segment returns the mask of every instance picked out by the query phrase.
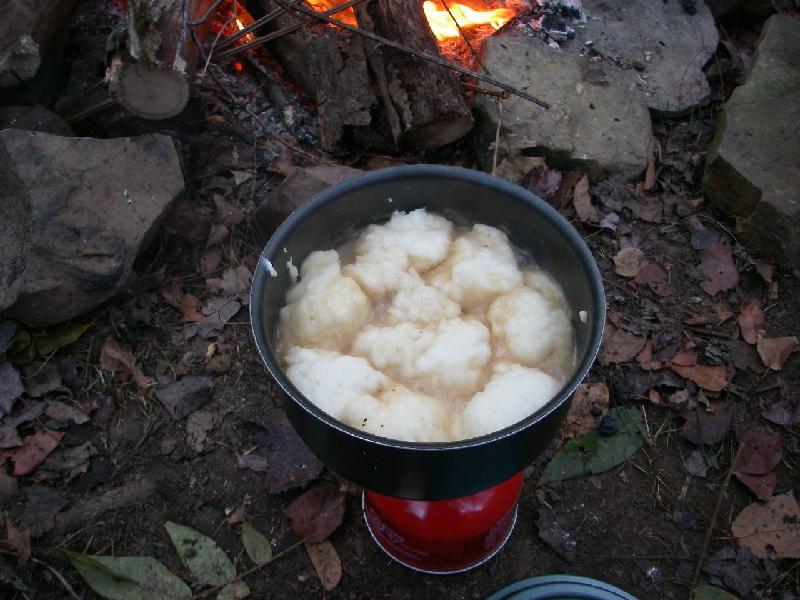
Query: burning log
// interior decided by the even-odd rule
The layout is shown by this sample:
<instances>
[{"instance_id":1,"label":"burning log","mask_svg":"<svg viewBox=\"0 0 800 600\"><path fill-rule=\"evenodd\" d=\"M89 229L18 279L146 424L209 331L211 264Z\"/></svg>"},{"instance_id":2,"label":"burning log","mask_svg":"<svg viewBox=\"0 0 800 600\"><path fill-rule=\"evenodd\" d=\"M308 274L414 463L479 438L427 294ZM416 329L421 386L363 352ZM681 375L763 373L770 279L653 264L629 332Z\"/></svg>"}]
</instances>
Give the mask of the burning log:
<instances>
[{"instance_id":1,"label":"burning log","mask_svg":"<svg viewBox=\"0 0 800 600\"><path fill-rule=\"evenodd\" d=\"M3 8L3 18L0 22L0 87L12 87L26 82L36 75L42 59L56 35L60 31L76 5L76 0L10 0Z\"/></svg>"},{"instance_id":2,"label":"burning log","mask_svg":"<svg viewBox=\"0 0 800 600\"><path fill-rule=\"evenodd\" d=\"M198 63L199 49L192 38L190 23L202 18L213 4L215 0L128 0L127 54L120 54L114 57L106 75L112 98L130 112L145 119L165 119L176 115L182 111L189 97L189 85ZM194 30L195 37L202 41L209 28L208 22L201 22Z\"/></svg>"},{"instance_id":3,"label":"burning log","mask_svg":"<svg viewBox=\"0 0 800 600\"><path fill-rule=\"evenodd\" d=\"M462 88L457 77L445 68L381 45L339 28L313 23L299 31L274 40L269 46L279 59L290 77L303 91L315 100L319 110L321 142L326 151L336 150L349 133L367 137L369 127L383 135L382 145L422 148L445 145L462 137L472 128L472 117ZM356 13L333 15L335 19L354 24L356 15L359 27L390 39L399 40L418 50L439 55L438 45L422 11L421 3L409 3L405 0L383 0L356 6ZM282 29L297 23L302 17L290 10L275 21L274 29ZM267 13L287 3L272 0L262 0L262 6ZM318 3L332 6L337 2Z\"/></svg>"}]
</instances>

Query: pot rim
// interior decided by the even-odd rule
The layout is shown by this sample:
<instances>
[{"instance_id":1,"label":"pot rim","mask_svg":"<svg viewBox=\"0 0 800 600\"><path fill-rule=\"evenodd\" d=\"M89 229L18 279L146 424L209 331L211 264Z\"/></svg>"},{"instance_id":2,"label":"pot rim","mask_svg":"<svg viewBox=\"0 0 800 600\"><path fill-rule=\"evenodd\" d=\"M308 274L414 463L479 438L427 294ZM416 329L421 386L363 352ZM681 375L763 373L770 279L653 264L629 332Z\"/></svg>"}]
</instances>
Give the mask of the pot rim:
<instances>
[{"instance_id":1,"label":"pot rim","mask_svg":"<svg viewBox=\"0 0 800 600\"><path fill-rule=\"evenodd\" d=\"M261 254L252 280L249 307L251 332L262 361L271 376L285 394L311 416L342 433L368 443L398 450L421 452L455 451L480 447L518 434L546 418L568 400L590 369L598 354L605 324L606 303L601 274L587 245L575 228L551 206L529 191L506 180L482 172L464 168L441 165L418 164L387 168L358 175L325 189L295 211L276 229ZM455 179L493 188L529 205L533 210L541 214L569 239L580 259L589 279L597 315L589 335L588 350L571 376L558 393L547 404L524 419L505 428L479 437L449 442L413 442L379 437L351 427L328 415L302 394L285 375L279 365L274 349L268 344L261 318L262 307L261 296L266 283L271 278L272 262L283 256L284 241L310 214L350 190L386 181L407 179L420 176Z\"/></svg>"}]
</instances>

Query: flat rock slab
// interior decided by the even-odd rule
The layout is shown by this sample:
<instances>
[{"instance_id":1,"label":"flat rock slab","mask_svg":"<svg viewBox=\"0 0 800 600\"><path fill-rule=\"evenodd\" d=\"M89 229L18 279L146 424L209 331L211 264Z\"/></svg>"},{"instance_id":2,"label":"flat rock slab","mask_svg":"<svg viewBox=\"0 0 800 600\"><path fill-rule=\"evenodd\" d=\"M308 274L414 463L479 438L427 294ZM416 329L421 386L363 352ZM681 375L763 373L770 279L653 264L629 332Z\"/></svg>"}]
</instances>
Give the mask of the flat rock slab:
<instances>
[{"instance_id":1,"label":"flat rock slab","mask_svg":"<svg viewBox=\"0 0 800 600\"><path fill-rule=\"evenodd\" d=\"M603 57L623 68L629 77L643 89L647 106L654 111L669 114L683 113L707 101L710 95L709 84L702 69L712 56L719 42L719 35L710 10L702 0L696 3L696 14L687 14L677 0L665 2L654 0L583 0L582 5L587 17L586 28L577 28L578 38L564 50L577 53L588 40Z\"/></svg>"},{"instance_id":2,"label":"flat rock slab","mask_svg":"<svg viewBox=\"0 0 800 600\"><path fill-rule=\"evenodd\" d=\"M641 92L627 74L614 66L596 62L548 46L537 38L492 37L484 42L482 62L493 76L549 103L550 109L546 110L524 99L514 96L502 101L502 118L498 114L494 96L476 95L475 102L480 114L479 141L481 167L488 170L492 164L495 137L498 121L502 120L498 156L499 161L517 156L545 156L550 165L558 168L586 170L594 180L606 175L625 180L636 178L646 168L651 137L650 117Z\"/></svg>"},{"instance_id":3,"label":"flat rock slab","mask_svg":"<svg viewBox=\"0 0 800 600\"><path fill-rule=\"evenodd\" d=\"M787 16L775 15L766 22L755 56L744 84L734 91L725 108L709 153L703 182L706 195L719 212L736 218L740 238L762 254L787 266L800 266L800 133L800 101L800 22Z\"/></svg>"},{"instance_id":4,"label":"flat rock slab","mask_svg":"<svg viewBox=\"0 0 800 600\"><path fill-rule=\"evenodd\" d=\"M67 320L92 309L121 291L127 283L137 254L149 243L167 209L184 190L184 180L178 155L171 137L155 134L135 138L101 139L64 137L40 132L6 129L0 131L0 220L2 227L0 238L0 312L36 327L47 326Z\"/></svg>"}]
</instances>

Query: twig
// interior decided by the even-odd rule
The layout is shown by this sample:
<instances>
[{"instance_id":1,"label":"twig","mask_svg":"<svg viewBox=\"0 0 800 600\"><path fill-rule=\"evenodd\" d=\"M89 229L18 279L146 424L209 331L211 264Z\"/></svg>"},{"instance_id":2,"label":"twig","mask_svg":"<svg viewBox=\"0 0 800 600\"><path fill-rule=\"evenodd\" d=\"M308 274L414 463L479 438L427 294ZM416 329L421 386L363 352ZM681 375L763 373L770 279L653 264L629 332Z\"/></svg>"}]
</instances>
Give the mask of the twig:
<instances>
[{"instance_id":1,"label":"twig","mask_svg":"<svg viewBox=\"0 0 800 600\"><path fill-rule=\"evenodd\" d=\"M223 58L237 54L254 46L262 44L273 40L298 30L308 25L306 20L301 22L284 28L279 30L254 39L244 44L226 50L217 54L218 58ZM321 13L313 13L326 16L334 14L342 11L367 0L349 0L344 3ZM224 43L220 46L227 47L227 43ZM285 12L284 8L277 9ZM226 38L225 42L230 38Z\"/></svg>"},{"instance_id":2,"label":"twig","mask_svg":"<svg viewBox=\"0 0 800 600\"><path fill-rule=\"evenodd\" d=\"M55 568L48 564L40 560L35 558L31 558L32 562L39 564L43 566L51 572L66 590L72 599L76 600L81 600L70 585L66 580Z\"/></svg>"},{"instance_id":3,"label":"twig","mask_svg":"<svg viewBox=\"0 0 800 600\"><path fill-rule=\"evenodd\" d=\"M253 573L270 564L296 548L308 540L304 539L294 543L285 549L272 556L268 561L259 564L251 568L232 578L223 584L213 587L196 594L191 597L191 600L196 600L210 595L231 584L239 581L243 578Z\"/></svg>"},{"instance_id":4,"label":"twig","mask_svg":"<svg viewBox=\"0 0 800 600\"><path fill-rule=\"evenodd\" d=\"M692 600L693 594L695 588L705 559L721 505L722 499L726 492L735 466L744 446L740 443L721 485L714 509L711 516L709 523L699 555L697 563L689 589L689 600Z\"/></svg>"},{"instance_id":5,"label":"twig","mask_svg":"<svg viewBox=\"0 0 800 600\"><path fill-rule=\"evenodd\" d=\"M502 126L502 108L503 110L502 98L497 98L495 101L498 114L498 121L495 136L492 167L492 175L495 175L496 171L500 140L500 134Z\"/></svg>"},{"instance_id":6,"label":"twig","mask_svg":"<svg viewBox=\"0 0 800 600\"><path fill-rule=\"evenodd\" d=\"M255 29L270 22L287 11L283 8L278 8L256 20L230 36L226 37L218 46L219 51L226 48L242 37L246 35Z\"/></svg>"},{"instance_id":7,"label":"twig","mask_svg":"<svg viewBox=\"0 0 800 600\"><path fill-rule=\"evenodd\" d=\"M491 74L482 62L476 50L452 12L446 0L441 0L442 3L455 25L471 52L477 63L487 74L491 75Z\"/></svg>"},{"instance_id":8,"label":"twig","mask_svg":"<svg viewBox=\"0 0 800 600\"><path fill-rule=\"evenodd\" d=\"M187 21L190 27L195 27L200 25L204 23L219 6L223 0L215 0L212 4L202 16L197 19Z\"/></svg>"},{"instance_id":9,"label":"twig","mask_svg":"<svg viewBox=\"0 0 800 600\"><path fill-rule=\"evenodd\" d=\"M542 108L549 109L549 104L529 94L481 73L463 67L457 64L439 57L415 49L368 31L354 27L326 16L322 13L318 13L299 5L290 3L286 0L275 0L281 5L294 11L304 14L362 36L381 44L416 57L439 65L465 75L495 86L536 104Z\"/></svg>"},{"instance_id":10,"label":"twig","mask_svg":"<svg viewBox=\"0 0 800 600\"><path fill-rule=\"evenodd\" d=\"M510 97L510 93L506 91L502 90L499 91L481 87L467 82L461 82L462 87L470 91L500 98L504 99L508 99Z\"/></svg>"}]
</instances>

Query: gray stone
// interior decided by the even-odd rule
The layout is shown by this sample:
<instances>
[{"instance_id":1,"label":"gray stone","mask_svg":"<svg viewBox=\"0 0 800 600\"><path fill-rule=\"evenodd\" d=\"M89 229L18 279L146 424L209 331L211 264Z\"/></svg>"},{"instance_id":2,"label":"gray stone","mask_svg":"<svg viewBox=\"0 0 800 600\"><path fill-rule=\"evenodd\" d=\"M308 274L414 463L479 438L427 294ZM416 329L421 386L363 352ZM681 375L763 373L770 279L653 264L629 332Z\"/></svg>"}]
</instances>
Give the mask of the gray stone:
<instances>
[{"instance_id":1,"label":"gray stone","mask_svg":"<svg viewBox=\"0 0 800 600\"><path fill-rule=\"evenodd\" d=\"M704 178L704 191L717 211L736 218L740 238L765 256L788 266L800 266L800 143L797 129L800 122L800 38L800 22L787 16L776 15L767 20L753 61L744 84L734 91L725 108L709 153Z\"/></svg>"},{"instance_id":2,"label":"gray stone","mask_svg":"<svg viewBox=\"0 0 800 600\"><path fill-rule=\"evenodd\" d=\"M641 92L626 74L617 68L549 47L537 38L508 38L492 37L484 42L482 63L493 76L549 103L550 109L546 110L524 99L514 96L502 101L502 123L498 156L498 162L517 155L546 157L548 165L564 169L578 169L588 171L592 179L598 179L605 175L620 179L634 179L646 168L651 137L650 117ZM479 153L482 169L491 170L498 112L494 96L476 95L475 100L480 116L478 132Z\"/></svg>"},{"instance_id":3,"label":"gray stone","mask_svg":"<svg viewBox=\"0 0 800 600\"><path fill-rule=\"evenodd\" d=\"M6 128L45 132L65 136L72 136L73 132L67 123L57 114L40 105L32 105L30 106L0 106L0 130Z\"/></svg>"},{"instance_id":4,"label":"gray stone","mask_svg":"<svg viewBox=\"0 0 800 600\"><path fill-rule=\"evenodd\" d=\"M184 189L182 170L173 141L165 135L148 135L136 138L100 139L63 137L39 132L5 129L0 132L0 294L0 312L36 327L62 322L94 308L123 289L128 281L136 255L151 241L162 217L173 201Z\"/></svg>"},{"instance_id":5,"label":"gray stone","mask_svg":"<svg viewBox=\"0 0 800 600\"><path fill-rule=\"evenodd\" d=\"M583 7L588 16L585 29L579 27L576 42L593 41L593 46L604 58L624 67L629 78L643 88L648 107L655 111L670 114L683 113L709 100L710 88L702 69L716 50L719 40L719 35L709 8L701 1L697 2L697 13L692 15L685 12L677 0L665 2L654 0L583 0ZM573 52L582 44L574 44L570 47Z\"/></svg>"}]
</instances>

